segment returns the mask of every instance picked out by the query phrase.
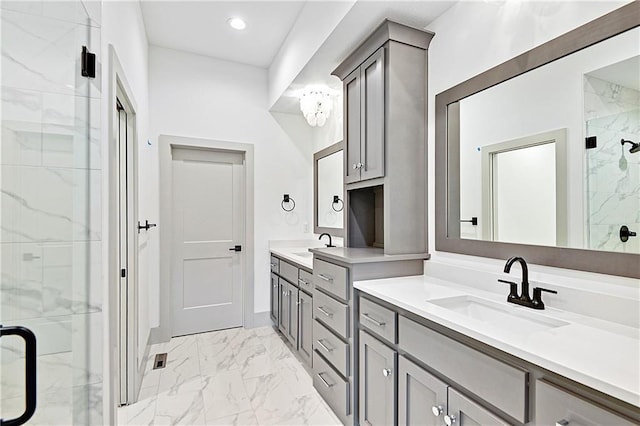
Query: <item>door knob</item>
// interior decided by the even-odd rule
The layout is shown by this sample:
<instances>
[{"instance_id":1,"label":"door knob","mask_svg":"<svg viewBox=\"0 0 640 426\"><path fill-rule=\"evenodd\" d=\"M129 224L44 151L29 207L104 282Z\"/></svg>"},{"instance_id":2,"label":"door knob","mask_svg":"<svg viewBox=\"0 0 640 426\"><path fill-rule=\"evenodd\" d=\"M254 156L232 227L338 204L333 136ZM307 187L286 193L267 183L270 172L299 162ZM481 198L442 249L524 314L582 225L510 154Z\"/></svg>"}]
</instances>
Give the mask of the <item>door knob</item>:
<instances>
[{"instance_id":1,"label":"door knob","mask_svg":"<svg viewBox=\"0 0 640 426\"><path fill-rule=\"evenodd\" d=\"M438 417L444 412L444 408L442 406L438 405L439 406L432 406L432 412L434 416Z\"/></svg>"},{"instance_id":2,"label":"door knob","mask_svg":"<svg viewBox=\"0 0 640 426\"><path fill-rule=\"evenodd\" d=\"M230 248L229 247L229 251L241 252L240 251L242 250L242 246L240 245L235 245L234 247ZM272 266L274 266L273 263Z\"/></svg>"}]
</instances>

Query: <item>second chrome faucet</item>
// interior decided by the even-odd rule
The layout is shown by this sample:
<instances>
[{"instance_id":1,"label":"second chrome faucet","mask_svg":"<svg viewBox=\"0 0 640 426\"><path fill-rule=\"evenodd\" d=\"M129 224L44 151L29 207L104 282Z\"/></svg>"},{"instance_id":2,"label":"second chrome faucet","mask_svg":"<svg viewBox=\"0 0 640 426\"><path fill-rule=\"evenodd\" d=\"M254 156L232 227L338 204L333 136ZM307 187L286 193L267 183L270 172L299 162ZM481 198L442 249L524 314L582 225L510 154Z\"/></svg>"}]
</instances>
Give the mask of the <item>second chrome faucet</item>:
<instances>
[{"instance_id":1,"label":"second chrome faucet","mask_svg":"<svg viewBox=\"0 0 640 426\"><path fill-rule=\"evenodd\" d=\"M511 285L510 286L510 291L507 300L508 302L528 307L534 309L542 310L545 306L541 297L542 292L547 292L557 294L557 291L547 289L539 287L535 287L533 290L533 298L530 297L529 293L528 270L527 264L524 258L517 256L515 256L508 259L505 265L504 270L505 273L509 273L513 264L516 262L520 263L522 271L521 294L518 296L518 284L514 282L500 279L497 281Z\"/></svg>"}]
</instances>

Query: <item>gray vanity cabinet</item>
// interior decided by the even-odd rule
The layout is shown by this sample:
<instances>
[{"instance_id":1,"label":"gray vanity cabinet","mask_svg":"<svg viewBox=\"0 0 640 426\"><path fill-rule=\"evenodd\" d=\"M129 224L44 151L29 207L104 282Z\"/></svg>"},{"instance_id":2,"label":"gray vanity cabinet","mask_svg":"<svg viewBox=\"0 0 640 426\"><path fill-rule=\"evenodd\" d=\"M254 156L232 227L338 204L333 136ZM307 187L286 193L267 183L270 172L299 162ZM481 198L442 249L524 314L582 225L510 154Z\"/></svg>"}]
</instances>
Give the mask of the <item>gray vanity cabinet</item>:
<instances>
[{"instance_id":1,"label":"gray vanity cabinet","mask_svg":"<svg viewBox=\"0 0 640 426\"><path fill-rule=\"evenodd\" d=\"M294 348L297 348L298 334L298 288L281 278L279 279L280 289L280 295L281 299L280 306L280 315L279 328L285 337L290 341Z\"/></svg>"},{"instance_id":2,"label":"gray vanity cabinet","mask_svg":"<svg viewBox=\"0 0 640 426\"><path fill-rule=\"evenodd\" d=\"M312 297L303 291L301 289L298 293L298 354L311 366L313 337L313 314Z\"/></svg>"},{"instance_id":3,"label":"gray vanity cabinet","mask_svg":"<svg viewBox=\"0 0 640 426\"><path fill-rule=\"evenodd\" d=\"M347 136L345 146L346 153L345 184L384 176L384 119L385 109L384 96L385 90L384 67L384 47L381 47L345 79L343 85L345 96L345 110L347 114L345 122Z\"/></svg>"},{"instance_id":4,"label":"gray vanity cabinet","mask_svg":"<svg viewBox=\"0 0 640 426\"><path fill-rule=\"evenodd\" d=\"M488 425L499 426L509 426L509 423L496 416L472 400L464 396L455 389L450 387L448 390L448 421L445 417L445 422L447 425L468 426Z\"/></svg>"},{"instance_id":5,"label":"gray vanity cabinet","mask_svg":"<svg viewBox=\"0 0 640 426\"><path fill-rule=\"evenodd\" d=\"M279 285L279 305L278 326L279 330L284 334L282 335L288 336L289 331L290 317L290 298L288 293L289 287L287 282L284 279L280 278L278 279Z\"/></svg>"},{"instance_id":6,"label":"gray vanity cabinet","mask_svg":"<svg viewBox=\"0 0 640 426\"><path fill-rule=\"evenodd\" d=\"M361 423L374 426L394 425L396 421L396 389L395 385L396 363L396 352L364 331L359 331L359 366L360 370L359 383L359 418Z\"/></svg>"},{"instance_id":7,"label":"gray vanity cabinet","mask_svg":"<svg viewBox=\"0 0 640 426\"><path fill-rule=\"evenodd\" d=\"M447 395L448 385L438 379L420 367L403 356L399 356L398 365L398 426L418 425L431 426L442 425L444 421L444 416L447 412Z\"/></svg>"},{"instance_id":8,"label":"gray vanity cabinet","mask_svg":"<svg viewBox=\"0 0 640 426\"><path fill-rule=\"evenodd\" d=\"M628 426L635 424L624 418L597 406L561 388L543 380L536 381L536 424L541 425L573 425L588 426L605 425Z\"/></svg>"},{"instance_id":9,"label":"gray vanity cabinet","mask_svg":"<svg viewBox=\"0 0 640 426\"><path fill-rule=\"evenodd\" d=\"M271 272L271 292L270 315L272 320L275 324L279 324L279 301L280 289L277 275Z\"/></svg>"}]
</instances>

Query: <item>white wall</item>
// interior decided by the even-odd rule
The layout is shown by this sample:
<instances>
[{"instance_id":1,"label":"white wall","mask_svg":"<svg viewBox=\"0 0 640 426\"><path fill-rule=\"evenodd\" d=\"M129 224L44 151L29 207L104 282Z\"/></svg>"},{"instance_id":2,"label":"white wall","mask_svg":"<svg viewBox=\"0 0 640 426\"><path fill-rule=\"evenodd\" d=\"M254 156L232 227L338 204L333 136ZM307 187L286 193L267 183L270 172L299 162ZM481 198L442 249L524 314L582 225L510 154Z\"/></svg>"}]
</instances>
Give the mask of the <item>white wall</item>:
<instances>
[{"instance_id":1,"label":"white wall","mask_svg":"<svg viewBox=\"0 0 640 426\"><path fill-rule=\"evenodd\" d=\"M295 23L272 62L268 72L268 107L271 108L303 69L331 33L355 4L355 0L343 0L330 2L308 1L303 7Z\"/></svg>"},{"instance_id":2,"label":"white wall","mask_svg":"<svg viewBox=\"0 0 640 426\"><path fill-rule=\"evenodd\" d=\"M433 22L426 28L437 33L430 46L429 57L429 101L428 129L429 183L429 246L436 256L435 247L435 129L435 95L490 68L613 10L628 2L624 1L605 1L583 2L569 1L537 2L523 1L485 2L459 2ZM497 261L477 257L479 262L493 264Z\"/></svg>"},{"instance_id":3,"label":"white wall","mask_svg":"<svg viewBox=\"0 0 640 426\"><path fill-rule=\"evenodd\" d=\"M255 275L254 306L255 312L269 311L269 265L268 240L301 238L306 225L312 227L312 162L313 144L310 129L301 115L283 114L270 114L267 108L267 70L159 47L151 46L149 50L149 86L151 113L152 144L157 142L159 135L172 135L253 144L255 148L255 175L254 179L255 203ZM289 193L296 201L295 211L287 214L280 207L283 193ZM151 302L154 307L159 304L159 288L152 288ZM157 321L159 312L152 312L153 324Z\"/></svg>"},{"instance_id":4,"label":"white wall","mask_svg":"<svg viewBox=\"0 0 640 426\"><path fill-rule=\"evenodd\" d=\"M109 62L108 46L113 45L123 69L137 107L136 118L138 140L139 172L139 219L148 219L155 223L157 216L158 193L157 180L152 177L157 175L157 148L148 146L146 142L149 138L148 73L148 44L139 1L102 1L102 68L103 72L102 91L105 95L102 99L102 143L108 143L108 118L109 100L107 95ZM151 327L149 312L150 308L149 290L152 282L158 282L158 241L156 232L140 233L139 238L140 255L139 260L139 345L138 350L140 358L144 355ZM106 402L105 411L105 425L115 422L109 416L113 403ZM107 205L103 205L103 216L118 213ZM103 190L107 192L106 179L103 183ZM116 370L105 374L115 375Z\"/></svg>"}]
</instances>

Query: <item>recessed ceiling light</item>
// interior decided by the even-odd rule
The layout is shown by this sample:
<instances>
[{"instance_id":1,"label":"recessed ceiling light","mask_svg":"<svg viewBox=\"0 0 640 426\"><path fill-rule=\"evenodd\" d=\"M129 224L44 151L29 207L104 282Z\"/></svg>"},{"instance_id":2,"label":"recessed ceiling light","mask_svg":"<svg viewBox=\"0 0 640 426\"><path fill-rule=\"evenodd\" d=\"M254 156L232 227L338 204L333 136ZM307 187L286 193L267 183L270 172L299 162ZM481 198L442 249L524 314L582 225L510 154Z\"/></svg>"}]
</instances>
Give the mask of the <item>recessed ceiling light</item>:
<instances>
[{"instance_id":1,"label":"recessed ceiling light","mask_svg":"<svg viewBox=\"0 0 640 426\"><path fill-rule=\"evenodd\" d=\"M228 19L228 24L233 28L237 30L242 30L246 28L246 24L244 20L240 18L236 17L233 17Z\"/></svg>"}]
</instances>

